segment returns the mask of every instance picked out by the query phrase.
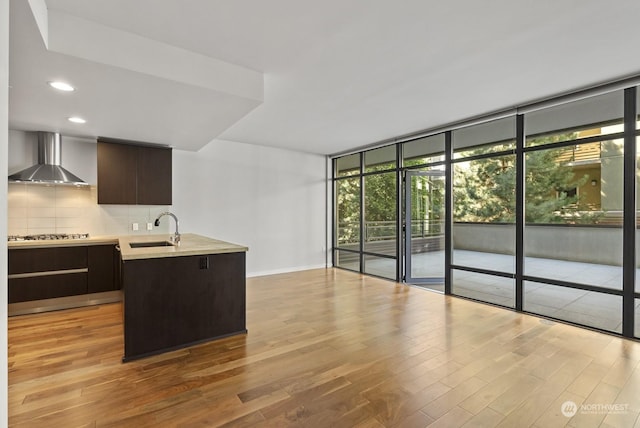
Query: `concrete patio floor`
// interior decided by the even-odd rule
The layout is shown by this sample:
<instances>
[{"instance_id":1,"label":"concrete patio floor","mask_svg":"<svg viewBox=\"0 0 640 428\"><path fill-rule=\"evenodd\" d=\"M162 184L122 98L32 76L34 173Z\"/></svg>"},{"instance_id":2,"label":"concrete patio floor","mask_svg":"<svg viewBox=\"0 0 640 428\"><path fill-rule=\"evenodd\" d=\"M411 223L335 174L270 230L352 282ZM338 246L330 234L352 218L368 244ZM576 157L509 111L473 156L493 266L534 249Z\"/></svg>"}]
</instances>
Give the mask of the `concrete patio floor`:
<instances>
[{"instance_id":1,"label":"concrete patio floor","mask_svg":"<svg viewBox=\"0 0 640 428\"><path fill-rule=\"evenodd\" d=\"M622 333L622 297L609 294L562 287L530 281L525 281L524 286L524 310L533 313L618 333ZM560 280L618 290L622 290L622 267L616 266L540 258L525 257L525 275ZM515 279L458 270L453 270L452 285L454 294L504 306L515 307ZM455 265L512 273L515 271L515 256L464 250L454 250L453 263ZM444 251L413 254L412 262L412 278L442 277L444 273ZM365 260L365 272L380 276L392 278L395 274L395 260L391 259L374 258ZM640 299L636 299L635 310L635 336L640 338ZM443 284L421 284L420 287L443 292ZM640 291L640 268L636 273L636 291ZM358 266L347 266L342 266L356 270Z\"/></svg>"}]
</instances>

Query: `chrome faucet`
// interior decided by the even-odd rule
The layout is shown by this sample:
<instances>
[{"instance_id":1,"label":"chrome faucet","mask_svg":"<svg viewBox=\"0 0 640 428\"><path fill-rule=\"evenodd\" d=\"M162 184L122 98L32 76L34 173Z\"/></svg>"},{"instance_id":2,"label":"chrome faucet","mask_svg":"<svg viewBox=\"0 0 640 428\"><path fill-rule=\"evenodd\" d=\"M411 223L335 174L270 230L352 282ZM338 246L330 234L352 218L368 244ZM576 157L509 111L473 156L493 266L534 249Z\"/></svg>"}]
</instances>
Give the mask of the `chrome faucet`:
<instances>
[{"instance_id":1,"label":"chrome faucet","mask_svg":"<svg viewBox=\"0 0 640 428\"><path fill-rule=\"evenodd\" d=\"M167 211L162 213L156 218L154 223L157 228L160 224L160 218L166 215L173 217L175 221L175 233L171 239L176 245L180 245L180 241L179 226L178 218L172 213Z\"/></svg>"}]
</instances>

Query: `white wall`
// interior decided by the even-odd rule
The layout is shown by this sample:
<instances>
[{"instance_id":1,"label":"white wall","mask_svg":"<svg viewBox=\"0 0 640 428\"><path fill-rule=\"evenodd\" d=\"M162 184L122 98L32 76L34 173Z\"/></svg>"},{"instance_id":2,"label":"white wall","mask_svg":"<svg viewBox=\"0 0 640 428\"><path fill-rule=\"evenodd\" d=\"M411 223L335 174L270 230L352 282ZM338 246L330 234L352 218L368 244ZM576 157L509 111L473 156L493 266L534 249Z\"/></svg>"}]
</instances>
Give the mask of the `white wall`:
<instances>
[{"instance_id":1,"label":"white wall","mask_svg":"<svg viewBox=\"0 0 640 428\"><path fill-rule=\"evenodd\" d=\"M0 159L7 159L8 143L8 101L9 27L9 0L0 0ZM8 365L7 346L7 293L3 291L0 295L0 368L0 416L0 425L7 423L8 417L7 405L8 401L8 374L7 369ZM6 242L7 198L7 186L3 184L0 188L0 242ZM0 290L7 290L7 248L4 244L0 249ZM0 177L7 176L7 167L6 162L0 162Z\"/></svg>"},{"instance_id":2,"label":"white wall","mask_svg":"<svg viewBox=\"0 0 640 428\"><path fill-rule=\"evenodd\" d=\"M248 246L247 261L247 274L251 276L321 267L325 266L327 228L326 219L326 160L323 156L218 140L214 140L197 153L174 150L173 199L173 209L180 219L181 230L197 233Z\"/></svg>"}]
</instances>

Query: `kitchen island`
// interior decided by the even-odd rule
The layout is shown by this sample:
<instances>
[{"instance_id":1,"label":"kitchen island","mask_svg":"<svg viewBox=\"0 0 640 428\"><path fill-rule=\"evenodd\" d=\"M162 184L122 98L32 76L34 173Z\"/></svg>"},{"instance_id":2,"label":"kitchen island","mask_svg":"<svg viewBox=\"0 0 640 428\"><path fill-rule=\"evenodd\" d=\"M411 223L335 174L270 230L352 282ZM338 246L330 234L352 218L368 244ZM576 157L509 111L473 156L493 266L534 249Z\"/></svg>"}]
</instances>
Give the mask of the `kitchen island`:
<instances>
[{"instance_id":1,"label":"kitchen island","mask_svg":"<svg viewBox=\"0 0 640 428\"><path fill-rule=\"evenodd\" d=\"M124 362L232 335L246 333L245 253L249 248L194 234L182 234L180 245L171 245L167 235L128 236L119 238L122 262L121 273L123 291L124 335Z\"/></svg>"}]
</instances>

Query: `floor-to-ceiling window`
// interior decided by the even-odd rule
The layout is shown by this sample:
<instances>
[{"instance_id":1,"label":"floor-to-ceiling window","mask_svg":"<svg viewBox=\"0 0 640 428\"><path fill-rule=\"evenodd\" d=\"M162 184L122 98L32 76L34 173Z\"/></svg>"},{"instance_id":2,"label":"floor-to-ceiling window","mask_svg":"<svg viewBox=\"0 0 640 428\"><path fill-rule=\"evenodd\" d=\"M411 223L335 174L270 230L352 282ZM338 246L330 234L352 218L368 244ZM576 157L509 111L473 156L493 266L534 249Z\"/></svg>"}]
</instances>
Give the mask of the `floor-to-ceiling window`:
<instances>
[{"instance_id":1,"label":"floor-to-ceiling window","mask_svg":"<svg viewBox=\"0 0 640 428\"><path fill-rule=\"evenodd\" d=\"M335 225L334 230L334 264L340 267L394 280L399 279L398 270L398 225L397 156L395 144L382 148L349 155L335 159L333 164L334 174Z\"/></svg>"},{"instance_id":2,"label":"floor-to-ceiling window","mask_svg":"<svg viewBox=\"0 0 640 428\"><path fill-rule=\"evenodd\" d=\"M334 265L351 270L360 271L361 254L360 249L360 229L361 195L360 154L355 154L339 158L334 161L334 180L335 203L334 238Z\"/></svg>"},{"instance_id":3,"label":"floor-to-ceiling window","mask_svg":"<svg viewBox=\"0 0 640 428\"><path fill-rule=\"evenodd\" d=\"M453 213L452 238L453 242L452 267L452 293L458 295L511 307L515 307L515 289L514 274L515 270L516 172L516 127L515 116L505 118L453 131Z\"/></svg>"},{"instance_id":4,"label":"floor-to-ceiling window","mask_svg":"<svg viewBox=\"0 0 640 428\"><path fill-rule=\"evenodd\" d=\"M623 195L623 155L624 151L623 136L624 98L621 90L532 112L525 115L525 182L524 287L523 310L618 333L622 333Z\"/></svg>"},{"instance_id":5,"label":"floor-to-ceiling window","mask_svg":"<svg viewBox=\"0 0 640 428\"><path fill-rule=\"evenodd\" d=\"M493 119L404 140L383 147L334 158L335 210L334 265L361 272L399 280L464 297L629 336L640 337L640 238L636 205L640 189L640 160L635 158L640 151L640 97L634 87L591 94L587 93L526 106Z\"/></svg>"},{"instance_id":6,"label":"floor-to-ceiling window","mask_svg":"<svg viewBox=\"0 0 640 428\"><path fill-rule=\"evenodd\" d=\"M397 279L397 223L398 219L397 206L396 148L393 144L382 148L364 152L363 197L363 227L362 231L363 251L363 272L391 279Z\"/></svg>"}]
</instances>

